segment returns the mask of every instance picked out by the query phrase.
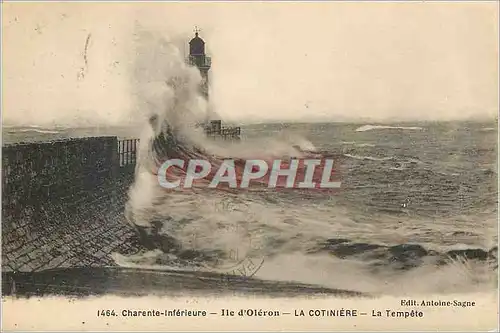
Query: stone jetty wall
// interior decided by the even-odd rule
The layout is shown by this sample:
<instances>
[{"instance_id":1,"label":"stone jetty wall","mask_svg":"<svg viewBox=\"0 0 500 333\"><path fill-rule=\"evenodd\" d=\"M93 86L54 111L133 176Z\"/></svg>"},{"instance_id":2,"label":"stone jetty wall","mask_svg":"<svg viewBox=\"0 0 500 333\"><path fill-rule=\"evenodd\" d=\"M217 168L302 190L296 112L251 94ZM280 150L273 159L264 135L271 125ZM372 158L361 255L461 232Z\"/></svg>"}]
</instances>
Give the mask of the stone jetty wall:
<instances>
[{"instance_id":1,"label":"stone jetty wall","mask_svg":"<svg viewBox=\"0 0 500 333\"><path fill-rule=\"evenodd\" d=\"M2 152L2 269L6 271L37 271L55 268L79 266L97 266L114 265L111 254L117 252L124 254L137 252L140 248L134 231L124 223L124 206L127 199L128 189L133 180L137 146L137 140L127 140L119 141L115 136L64 140L51 142L19 144L4 146Z\"/></svg>"}]
</instances>

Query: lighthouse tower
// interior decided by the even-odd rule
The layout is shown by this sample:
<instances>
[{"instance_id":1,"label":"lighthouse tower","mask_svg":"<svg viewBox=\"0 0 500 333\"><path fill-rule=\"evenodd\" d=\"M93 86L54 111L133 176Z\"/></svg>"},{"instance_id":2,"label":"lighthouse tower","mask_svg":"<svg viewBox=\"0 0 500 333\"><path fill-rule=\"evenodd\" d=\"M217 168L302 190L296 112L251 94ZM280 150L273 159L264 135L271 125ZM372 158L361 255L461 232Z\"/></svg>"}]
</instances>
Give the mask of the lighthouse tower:
<instances>
[{"instance_id":1,"label":"lighthouse tower","mask_svg":"<svg viewBox=\"0 0 500 333\"><path fill-rule=\"evenodd\" d=\"M189 41L189 56L187 60L188 64L195 66L198 68L202 77L202 82L200 86L200 92L207 100L209 96L209 78L208 73L211 67L211 58L205 54L205 44L204 40L199 37L199 32L198 28L195 28L195 37Z\"/></svg>"},{"instance_id":2,"label":"lighthouse tower","mask_svg":"<svg viewBox=\"0 0 500 333\"><path fill-rule=\"evenodd\" d=\"M199 32L198 28L195 28L195 37L190 40L189 45L189 55L186 60L189 65L197 67L202 77L202 81L199 88L200 89L200 93L208 102L209 96L209 71L211 67L211 57L207 56L205 52L205 41L199 37ZM223 127L221 119L212 119L213 115L210 108L210 103L208 103L208 110L203 124L198 124L203 126L206 134L212 138L218 138L234 140L239 140L241 131L240 127Z\"/></svg>"}]
</instances>

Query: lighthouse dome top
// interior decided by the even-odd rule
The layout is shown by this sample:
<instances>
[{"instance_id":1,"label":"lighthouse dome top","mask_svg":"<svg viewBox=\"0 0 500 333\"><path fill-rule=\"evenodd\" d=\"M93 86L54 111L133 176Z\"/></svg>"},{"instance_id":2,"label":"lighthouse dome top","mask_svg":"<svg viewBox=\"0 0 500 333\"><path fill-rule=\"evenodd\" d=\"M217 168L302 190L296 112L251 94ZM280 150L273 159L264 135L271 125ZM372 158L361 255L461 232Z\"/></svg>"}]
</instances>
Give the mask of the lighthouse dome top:
<instances>
[{"instance_id":1,"label":"lighthouse dome top","mask_svg":"<svg viewBox=\"0 0 500 333\"><path fill-rule=\"evenodd\" d=\"M195 32L195 37L191 39L189 43L190 49L190 55L205 55L205 43L203 39L199 37L199 36L198 32Z\"/></svg>"}]
</instances>

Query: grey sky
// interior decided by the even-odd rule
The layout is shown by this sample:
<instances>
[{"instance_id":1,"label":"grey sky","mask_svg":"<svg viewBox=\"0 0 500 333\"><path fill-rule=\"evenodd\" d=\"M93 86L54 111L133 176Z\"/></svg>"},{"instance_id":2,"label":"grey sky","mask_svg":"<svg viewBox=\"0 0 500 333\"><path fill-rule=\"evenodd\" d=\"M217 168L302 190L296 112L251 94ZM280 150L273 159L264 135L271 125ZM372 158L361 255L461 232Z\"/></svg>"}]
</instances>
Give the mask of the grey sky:
<instances>
[{"instance_id":1,"label":"grey sky","mask_svg":"<svg viewBox=\"0 0 500 333\"><path fill-rule=\"evenodd\" d=\"M345 3L335 2L313 3L186 3L77 3L3 4L3 74L4 122L36 123L73 121L115 124L135 117L130 94L130 65L134 57L130 44L136 25L163 33L170 38L190 40L195 25L199 25L213 61L212 74L212 98L219 113L227 120L262 120L280 119L297 120L320 119L339 120L369 118L377 120L450 119L494 117L498 111L498 2L479 2ZM90 33L91 39L87 52L88 68L84 79L78 80L76 75L84 65L83 54L86 38Z\"/></svg>"}]
</instances>

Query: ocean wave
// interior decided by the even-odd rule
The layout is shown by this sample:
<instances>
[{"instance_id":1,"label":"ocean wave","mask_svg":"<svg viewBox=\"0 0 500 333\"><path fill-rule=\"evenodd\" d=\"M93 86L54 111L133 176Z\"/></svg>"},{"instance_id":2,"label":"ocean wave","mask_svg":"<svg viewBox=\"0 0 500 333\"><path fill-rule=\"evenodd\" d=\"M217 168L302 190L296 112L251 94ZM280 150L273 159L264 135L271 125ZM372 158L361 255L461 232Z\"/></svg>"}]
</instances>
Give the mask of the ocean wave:
<instances>
[{"instance_id":1,"label":"ocean wave","mask_svg":"<svg viewBox=\"0 0 500 333\"><path fill-rule=\"evenodd\" d=\"M451 176L453 177L460 176L460 173L445 172L437 171L435 173L440 175L447 176Z\"/></svg>"},{"instance_id":2,"label":"ocean wave","mask_svg":"<svg viewBox=\"0 0 500 333\"><path fill-rule=\"evenodd\" d=\"M423 128L421 127L414 127L396 126L376 125L364 125L360 127L359 127L354 131L359 132L363 132L372 130L389 129L409 130L423 130Z\"/></svg>"},{"instance_id":3,"label":"ocean wave","mask_svg":"<svg viewBox=\"0 0 500 333\"><path fill-rule=\"evenodd\" d=\"M375 144L367 143L357 143L353 141L343 141L342 144L347 145L353 145L357 147L373 147L377 146Z\"/></svg>"},{"instance_id":4,"label":"ocean wave","mask_svg":"<svg viewBox=\"0 0 500 333\"><path fill-rule=\"evenodd\" d=\"M12 133L17 133L15 132L24 133L34 132L44 134L56 134L60 133L59 131L43 129L33 128L23 128L21 129L10 130L7 132Z\"/></svg>"},{"instance_id":5,"label":"ocean wave","mask_svg":"<svg viewBox=\"0 0 500 333\"><path fill-rule=\"evenodd\" d=\"M358 160L373 161L385 162L386 161L393 161L393 165L389 169L398 170L402 170L409 165L414 165L423 163L418 159L414 157L402 156L379 156L359 155L347 153L344 153L343 156L346 157Z\"/></svg>"},{"instance_id":6,"label":"ocean wave","mask_svg":"<svg viewBox=\"0 0 500 333\"><path fill-rule=\"evenodd\" d=\"M366 156L356 155L345 153L347 154L343 154L343 156L359 160L363 160L380 161L384 161L393 160L397 158L395 157L380 157Z\"/></svg>"}]
</instances>

